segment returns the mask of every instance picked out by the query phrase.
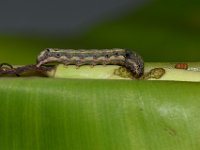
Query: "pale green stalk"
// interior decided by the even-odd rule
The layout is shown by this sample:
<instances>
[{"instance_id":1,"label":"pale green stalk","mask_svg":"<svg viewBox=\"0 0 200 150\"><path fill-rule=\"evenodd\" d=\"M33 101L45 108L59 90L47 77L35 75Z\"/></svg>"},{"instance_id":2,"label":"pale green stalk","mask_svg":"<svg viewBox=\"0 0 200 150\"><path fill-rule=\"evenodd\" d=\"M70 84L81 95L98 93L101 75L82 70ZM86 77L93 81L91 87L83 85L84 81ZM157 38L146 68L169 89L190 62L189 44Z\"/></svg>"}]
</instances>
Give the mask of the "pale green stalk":
<instances>
[{"instance_id":1,"label":"pale green stalk","mask_svg":"<svg viewBox=\"0 0 200 150\"><path fill-rule=\"evenodd\" d=\"M93 79L127 79L127 80L131 79L131 74L125 68L115 65L110 65L102 66L104 65L99 65L92 67L88 65L82 66L78 68L74 65L65 66L61 64L58 64L52 71L47 73L49 77L60 78L72 78ZM199 82L200 80L200 62L195 62L187 63L189 67L188 68L187 70L183 69L176 69L175 67L176 63L152 63L148 62L146 63L145 64L145 72L144 79L147 80L160 80L181 81L188 81ZM156 79L155 77L151 75L151 76L148 75L151 70L157 68L161 68L165 70L165 72L160 74Z\"/></svg>"}]
</instances>

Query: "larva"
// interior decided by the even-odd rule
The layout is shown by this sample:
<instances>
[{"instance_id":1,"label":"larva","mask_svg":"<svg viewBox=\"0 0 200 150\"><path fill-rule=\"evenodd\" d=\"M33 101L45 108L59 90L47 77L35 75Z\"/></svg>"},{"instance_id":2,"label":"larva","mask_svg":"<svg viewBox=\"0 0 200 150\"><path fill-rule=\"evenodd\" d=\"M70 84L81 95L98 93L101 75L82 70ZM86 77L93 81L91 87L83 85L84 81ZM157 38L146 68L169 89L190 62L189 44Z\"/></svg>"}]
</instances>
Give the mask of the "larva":
<instances>
[{"instance_id":1,"label":"larva","mask_svg":"<svg viewBox=\"0 0 200 150\"><path fill-rule=\"evenodd\" d=\"M129 70L130 70L134 77L138 78L142 76L144 72L144 62L141 56L135 52L126 49L122 49L114 48L116 49L89 50L85 50L79 49L81 50L68 49L48 48L47 48L40 53L37 58L37 67L39 67L44 64L51 62L57 62L62 63L66 65L70 64L79 66L84 65L96 65L98 64L105 65L109 64L114 65L119 65L124 66Z\"/></svg>"}]
</instances>

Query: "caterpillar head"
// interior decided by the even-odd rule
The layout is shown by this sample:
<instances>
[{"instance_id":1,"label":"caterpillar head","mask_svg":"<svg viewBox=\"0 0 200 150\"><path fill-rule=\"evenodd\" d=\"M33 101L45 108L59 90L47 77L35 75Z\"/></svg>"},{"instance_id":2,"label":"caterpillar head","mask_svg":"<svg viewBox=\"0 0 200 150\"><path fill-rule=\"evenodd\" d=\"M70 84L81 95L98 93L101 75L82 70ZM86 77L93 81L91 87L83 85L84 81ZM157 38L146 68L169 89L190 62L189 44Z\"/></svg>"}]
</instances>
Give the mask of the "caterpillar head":
<instances>
[{"instance_id":1,"label":"caterpillar head","mask_svg":"<svg viewBox=\"0 0 200 150\"><path fill-rule=\"evenodd\" d=\"M38 56L37 59L37 67L39 67L44 64L50 62L54 62L59 61L59 59L61 56L61 54L58 49L52 48L47 48L42 51L41 52Z\"/></svg>"}]
</instances>

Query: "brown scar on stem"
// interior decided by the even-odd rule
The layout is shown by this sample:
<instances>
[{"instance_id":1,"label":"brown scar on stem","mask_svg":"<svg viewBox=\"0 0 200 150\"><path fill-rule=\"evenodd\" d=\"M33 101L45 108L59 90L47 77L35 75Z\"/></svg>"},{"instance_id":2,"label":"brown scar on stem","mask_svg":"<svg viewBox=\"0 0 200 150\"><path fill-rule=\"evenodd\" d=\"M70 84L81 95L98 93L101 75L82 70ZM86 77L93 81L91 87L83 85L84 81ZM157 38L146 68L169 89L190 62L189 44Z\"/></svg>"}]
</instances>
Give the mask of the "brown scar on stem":
<instances>
[{"instance_id":1,"label":"brown scar on stem","mask_svg":"<svg viewBox=\"0 0 200 150\"><path fill-rule=\"evenodd\" d=\"M166 72L164 68L154 68L152 69L148 72L144 74L144 75L140 78L145 80L153 78L156 79L160 79Z\"/></svg>"},{"instance_id":2,"label":"brown scar on stem","mask_svg":"<svg viewBox=\"0 0 200 150\"><path fill-rule=\"evenodd\" d=\"M50 71L55 67L49 66L42 66L38 67L35 65L26 65L24 66L19 67L15 68L14 67L10 68L12 67L5 69L4 67L3 69L1 65L0 68L1 66L0 71L0 76L20 76L24 74L32 73L33 74L37 74L43 76L47 76L46 73L46 72Z\"/></svg>"},{"instance_id":3,"label":"brown scar on stem","mask_svg":"<svg viewBox=\"0 0 200 150\"><path fill-rule=\"evenodd\" d=\"M121 67L118 68L114 70L113 74L124 78L128 78L135 79L130 71L126 68L121 66Z\"/></svg>"},{"instance_id":4,"label":"brown scar on stem","mask_svg":"<svg viewBox=\"0 0 200 150\"><path fill-rule=\"evenodd\" d=\"M160 79L165 73L166 72L164 68L155 68L151 69L149 72L145 73L141 78L138 78L142 80L147 80L152 78L156 79ZM130 71L124 67L120 67L116 69L115 69L113 74L116 75L120 76L121 77L126 78L137 79L135 78L134 78Z\"/></svg>"}]
</instances>

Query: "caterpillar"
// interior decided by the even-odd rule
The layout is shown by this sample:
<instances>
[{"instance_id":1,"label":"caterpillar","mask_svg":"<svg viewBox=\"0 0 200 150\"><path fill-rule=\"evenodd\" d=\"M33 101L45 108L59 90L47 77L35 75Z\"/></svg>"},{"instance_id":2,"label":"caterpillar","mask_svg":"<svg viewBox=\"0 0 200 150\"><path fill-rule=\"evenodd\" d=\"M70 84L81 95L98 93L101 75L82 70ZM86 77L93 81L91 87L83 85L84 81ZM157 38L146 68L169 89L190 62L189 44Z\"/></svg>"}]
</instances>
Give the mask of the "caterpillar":
<instances>
[{"instance_id":1,"label":"caterpillar","mask_svg":"<svg viewBox=\"0 0 200 150\"><path fill-rule=\"evenodd\" d=\"M78 49L80 50L68 49L48 48L47 48L41 52L38 56L37 58L37 62L36 66L39 67L44 64L52 62L56 62L65 64L66 65L75 65L79 67L79 66L86 65L99 65L97 64L104 65L109 65L107 64L114 65L118 65L126 67L132 73L135 78L138 78L142 76L144 72L144 62L141 56L135 52L125 49L113 48L115 49L106 49L96 50L98 49L90 50L86 50Z\"/></svg>"}]
</instances>

